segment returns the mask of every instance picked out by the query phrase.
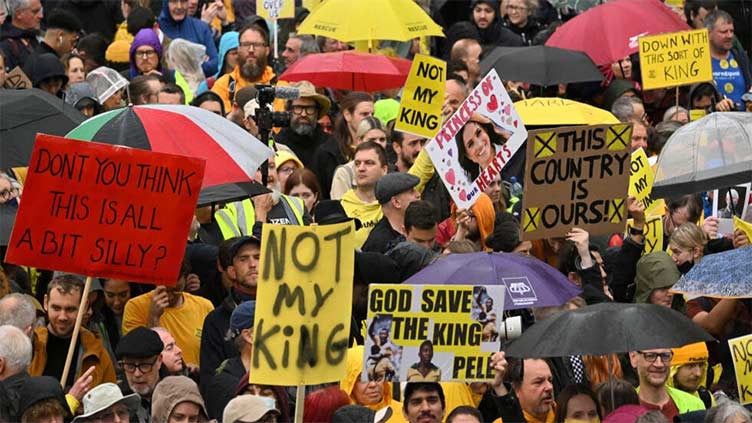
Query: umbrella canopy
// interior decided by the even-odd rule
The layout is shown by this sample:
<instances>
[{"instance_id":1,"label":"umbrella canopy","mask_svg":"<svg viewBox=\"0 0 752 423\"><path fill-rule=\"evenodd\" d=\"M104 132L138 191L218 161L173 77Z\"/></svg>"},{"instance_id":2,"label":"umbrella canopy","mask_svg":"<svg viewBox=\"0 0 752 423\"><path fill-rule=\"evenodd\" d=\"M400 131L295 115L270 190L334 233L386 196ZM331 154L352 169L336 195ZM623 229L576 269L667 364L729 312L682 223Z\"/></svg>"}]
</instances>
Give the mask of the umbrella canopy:
<instances>
[{"instance_id":1,"label":"umbrella canopy","mask_svg":"<svg viewBox=\"0 0 752 423\"><path fill-rule=\"evenodd\" d=\"M202 158L206 160L206 167L202 187L206 187L235 182L246 182L251 180L259 166L274 154L271 149L234 123L220 116L201 108L181 105L145 105L121 108L90 118L66 135L67 138L94 141L160 152Z\"/></svg>"},{"instance_id":2,"label":"umbrella canopy","mask_svg":"<svg viewBox=\"0 0 752 423\"><path fill-rule=\"evenodd\" d=\"M514 105L525 126L547 126L580 125L618 124L619 120L614 115L607 111L587 104L560 98L551 98L541 97L515 102Z\"/></svg>"},{"instance_id":3,"label":"umbrella canopy","mask_svg":"<svg viewBox=\"0 0 752 423\"><path fill-rule=\"evenodd\" d=\"M506 355L513 357L530 358L560 357L571 355L601 355L651 349L679 347L692 343L704 341L714 341L713 337L683 314L664 306L649 304L602 303L575 310L560 312L534 324L523 333L520 338L510 342L505 349Z\"/></svg>"},{"instance_id":4,"label":"umbrella canopy","mask_svg":"<svg viewBox=\"0 0 752 423\"><path fill-rule=\"evenodd\" d=\"M682 31L691 29L683 19L659 0L613 0L595 7L570 20L556 30L544 45L583 51L598 65L607 65L638 51L638 37L646 35Z\"/></svg>"},{"instance_id":5,"label":"umbrella canopy","mask_svg":"<svg viewBox=\"0 0 752 423\"><path fill-rule=\"evenodd\" d=\"M200 191L197 207L205 206L222 202L230 202L237 201L263 194L273 192L256 181L249 181L247 182L231 183L218 185L205 188Z\"/></svg>"},{"instance_id":6,"label":"umbrella canopy","mask_svg":"<svg viewBox=\"0 0 752 423\"><path fill-rule=\"evenodd\" d=\"M299 27L297 32L301 34L310 34L324 36L346 42L373 40L388 40L405 41L424 36L443 36L443 31L420 6L412 0L328 0L312 11Z\"/></svg>"},{"instance_id":7,"label":"umbrella canopy","mask_svg":"<svg viewBox=\"0 0 752 423\"><path fill-rule=\"evenodd\" d=\"M749 182L752 178L752 114L743 112L713 113L683 126L673 133L662 150L657 163L655 180L651 195L656 198L701 192Z\"/></svg>"},{"instance_id":8,"label":"umbrella canopy","mask_svg":"<svg viewBox=\"0 0 752 423\"><path fill-rule=\"evenodd\" d=\"M0 246L8 245L11 233L14 225L15 219L18 209L18 203L15 201L0 204Z\"/></svg>"},{"instance_id":9,"label":"umbrella canopy","mask_svg":"<svg viewBox=\"0 0 752 423\"><path fill-rule=\"evenodd\" d=\"M405 59L389 57L382 55L351 51L343 51L331 53L309 54L294 63L279 77L280 80L293 81L308 81L317 86L350 90L371 92L400 87L404 85L411 66L411 61Z\"/></svg>"},{"instance_id":10,"label":"umbrella canopy","mask_svg":"<svg viewBox=\"0 0 752 423\"><path fill-rule=\"evenodd\" d=\"M443 257L423 269L404 282L406 284L467 285L506 285L504 305L505 310L535 307L560 306L581 293L581 290L572 283L560 272L541 260L513 253L499 253L480 252L469 254L455 254Z\"/></svg>"},{"instance_id":11,"label":"umbrella canopy","mask_svg":"<svg viewBox=\"0 0 752 423\"><path fill-rule=\"evenodd\" d=\"M752 247L748 246L720 253L704 256L699 263L695 264L690 271L686 274L672 287L670 291L696 296L703 296L719 298L748 298L752 297L752 253Z\"/></svg>"},{"instance_id":12,"label":"umbrella canopy","mask_svg":"<svg viewBox=\"0 0 752 423\"><path fill-rule=\"evenodd\" d=\"M563 83L598 81L602 80L603 76L599 69L584 52L545 46L533 46L529 47L495 47L480 63L481 73L485 75L491 69L496 69L502 79L530 83L542 86L548 86Z\"/></svg>"},{"instance_id":13,"label":"umbrella canopy","mask_svg":"<svg viewBox=\"0 0 752 423\"><path fill-rule=\"evenodd\" d=\"M0 96L0 169L5 168L27 166L31 157L37 132L62 136L85 120L85 116L72 106L66 103L61 99L39 89L34 88L18 90L3 90Z\"/></svg>"},{"instance_id":14,"label":"umbrella canopy","mask_svg":"<svg viewBox=\"0 0 752 423\"><path fill-rule=\"evenodd\" d=\"M558 9L561 8L570 8L579 12L581 12L589 9L603 3L608 0L549 0L552 6Z\"/></svg>"}]
</instances>

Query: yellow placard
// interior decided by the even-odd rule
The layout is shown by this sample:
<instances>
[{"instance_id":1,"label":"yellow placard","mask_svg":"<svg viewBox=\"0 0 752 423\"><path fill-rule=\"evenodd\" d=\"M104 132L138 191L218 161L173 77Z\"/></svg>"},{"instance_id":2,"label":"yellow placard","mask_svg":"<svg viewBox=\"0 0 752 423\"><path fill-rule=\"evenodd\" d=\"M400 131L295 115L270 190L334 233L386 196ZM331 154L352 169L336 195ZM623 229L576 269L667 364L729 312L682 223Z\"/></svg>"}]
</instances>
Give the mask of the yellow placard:
<instances>
[{"instance_id":1,"label":"yellow placard","mask_svg":"<svg viewBox=\"0 0 752 423\"><path fill-rule=\"evenodd\" d=\"M729 348L731 352L733 360L739 395L739 402L744 405L752 403L752 335L744 336L728 340Z\"/></svg>"},{"instance_id":2,"label":"yellow placard","mask_svg":"<svg viewBox=\"0 0 752 423\"><path fill-rule=\"evenodd\" d=\"M700 119L707 115L706 111L703 109L691 109L690 112L690 117L689 115L690 121L700 120L698 119Z\"/></svg>"},{"instance_id":3,"label":"yellow placard","mask_svg":"<svg viewBox=\"0 0 752 423\"><path fill-rule=\"evenodd\" d=\"M292 18L295 16L294 5L294 0L256 0L257 15L267 20L273 20L287 18Z\"/></svg>"},{"instance_id":4,"label":"yellow placard","mask_svg":"<svg viewBox=\"0 0 752 423\"><path fill-rule=\"evenodd\" d=\"M652 216L647 218L643 230L643 234L645 241L645 246L643 250L643 255L659 251L663 251L664 247L663 225L662 216ZM633 219L629 218L627 222L628 229L634 226Z\"/></svg>"},{"instance_id":5,"label":"yellow placard","mask_svg":"<svg viewBox=\"0 0 752 423\"><path fill-rule=\"evenodd\" d=\"M747 236L750 242L752 243L752 223L747 222L743 220L736 216L734 216L734 230L742 230Z\"/></svg>"},{"instance_id":6,"label":"yellow placard","mask_svg":"<svg viewBox=\"0 0 752 423\"><path fill-rule=\"evenodd\" d=\"M505 285L415 285L371 284L369 294L367 332L362 380L385 380L395 382L423 382L489 380L494 379L494 372L490 365L490 358L493 352L498 350L499 340L506 336L502 322L504 309ZM525 278L509 278L504 280L514 289L531 291L530 281ZM430 355L424 356L425 349L430 349Z\"/></svg>"},{"instance_id":7,"label":"yellow placard","mask_svg":"<svg viewBox=\"0 0 752 423\"><path fill-rule=\"evenodd\" d=\"M429 138L433 138L441 128L442 118L441 108L444 100L446 71L446 62L427 55L417 54L414 59L405 85L397 119L395 123L395 129L402 131Z\"/></svg>"},{"instance_id":8,"label":"yellow placard","mask_svg":"<svg viewBox=\"0 0 752 423\"><path fill-rule=\"evenodd\" d=\"M654 179L654 171L650 165L648 159L646 152L640 147L638 150L632 153L630 168L630 177L628 194L635 197L638 202L642 203L645 209L645 215L652 215L660 203L658 199L654 199L651 195Z\"/></svg>"},{"instance_id":9,"label":"yellow placard","mask_svg":"<svg viewBox=\"0 0 752 423\"><path fill-rule=\"evenodd\" d=\"M351 315L352 288L354 268L354 223L348 222L340 224L305 226L277 225L265 224L263 228L254 327L254 337L250 376L251 383L294 386L340 381L345 374Z\"/></svg>"},{"instance_id":10,"label":"yellow placard","mask_svg":"<svg viewBox=\"0 0 752 423\"><path fill-rule=\"evenodd\" d=\"M691 84L709 81L713 79L708 33L707 29L695 30L639 37L639 52L643 89L653 89Z\"/></svg>"}]
</instances>

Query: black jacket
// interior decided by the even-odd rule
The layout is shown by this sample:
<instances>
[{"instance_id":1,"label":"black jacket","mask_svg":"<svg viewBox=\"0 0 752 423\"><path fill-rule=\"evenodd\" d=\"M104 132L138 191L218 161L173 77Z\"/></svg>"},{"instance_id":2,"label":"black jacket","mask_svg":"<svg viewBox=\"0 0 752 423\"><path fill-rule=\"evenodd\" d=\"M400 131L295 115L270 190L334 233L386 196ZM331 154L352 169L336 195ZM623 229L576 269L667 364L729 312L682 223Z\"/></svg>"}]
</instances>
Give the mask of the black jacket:
<instances>
[{"instance_id":1,"label":"black jacket","mask_svg":"<svg viewBox=\"0 0 752 423\"><path fill-rule=\"evenodd\" d=\"M10 17L0 27L0 51L5 59L5 65L6 69L11 70L17 66L23 67L28 57L35 51L39 44L37 39L38 31L33 30L31 31L20 29L12 25Z\"/></svg>"},{"instance_id":2,"label":"black jacket","mask_svg":"<svg viewBox=\"0 0 752 423\"><path fill-rule=\"evenodd\" d=\"M223 362L207 388L206 392L203 396L206 402L206 407L210 419L222 419L223 411L229 401L235 397L235 391L240 381L246 374L246 370L239 356L228 359Z\"/></svg>"},{"instance_id":3,"label":"black jacket","mask_svg":"<svg viewBox=\"0 0 752 423\"><path fill-rule=\"evenodd\" d=\"M225 338L229 328L232 311L236 308L237 304L232 294L227 296L220 306L208 314L204 321L202 332L200 354L200 377L202 394L206 395L208 387L217 369L224 360L238 356L239 352L232 341L226 341Z\"/></svg>"},{"instance_id":4,"label":"black jacket","mask_svg":"<svg viewBox=\"0 0 752 423\"><path fill-rule=\"evenodd\" d=\"M275 142L285 145L290 148L301 161L306 168L311 168L314 163L314 158L316 151L320 146L333 138L330 134L327 134L318 124L311 136L305 136L297 134L290 128L283 128L275 137Z\"/></svg>"},{"instance_id":5,"label":"black jacket","mask_svg":"<svg viewBox=\"0 0 752 423\"><path fill-rule=\"evenodd\" d=\"M336 169L340 165L345 164L346 160L339 148L337 141L334 137L330 137L330 139L320 146L316 151L314 157L313 165L311 169L317 176L321 189L321 199L329 199L333 177Z\"/></svg>"},{"instance_id":6,"label":"black jacket","mask_svg":"<svg viewBox=\"0 0 752 423\"><path fill-rule=\"evenodd\" d=\"M498 397L493 389L488 389L484 395L480 403L477 408L483 416L483 422L492 422L500 417L503 422L527 422L520 406L519 401L510 384L504 383L509 393L507 395Z\"/></svg>"},{"instance_id":7,"label":"black jacket","mask_svg":"<svg viewBox=\"0 0 752 423\"><path fill-rule=\"evenodd\" d=\"M637 262L641 257L642 252L644 248L644 244L638 244L629 237L625 238L621 247L610 251L608 260L610 269L609 276L609 285L615 302L620 302L629 303L633 302L636 289L635 279Z\"/></svg>"},{"instance_id":8,"label":"black jacket","mask_svg":"<svg viewBox=\"0 0 752 423\"><path fill-rule=\"evenodd\" d=\"M750 66L750 60L745 51L736 48L732 48L731 52L734 56L738 64L744 78L745 86L745 92L752 89L752 69Z\"/></svg>"},{"instance_id":9,"label":"black jacket","mask_svg":"<svg viewBox=\"0 0 752 423\"><path fill-rule=\"evenodd\" d=\"M0 421L5 422L11 422L20 421L20 416L18 416L20 399L20 391L25 381L29 379L30 375L25 370L21 372L11 376L0 382Z\"/></svg>"}]
</instances>

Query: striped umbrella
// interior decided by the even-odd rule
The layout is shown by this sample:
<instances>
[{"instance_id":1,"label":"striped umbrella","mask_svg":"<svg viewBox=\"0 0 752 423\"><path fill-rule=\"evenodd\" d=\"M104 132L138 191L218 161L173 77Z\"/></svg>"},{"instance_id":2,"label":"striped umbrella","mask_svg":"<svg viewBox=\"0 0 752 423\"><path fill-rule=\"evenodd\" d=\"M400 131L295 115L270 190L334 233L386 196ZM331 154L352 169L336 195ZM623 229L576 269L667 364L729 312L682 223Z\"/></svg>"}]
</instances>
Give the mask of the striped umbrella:
<instances>
[{"instance_id":1,"label":"striped umbrella","mask_svg":"<svg viewBox=\"0 0 752 423\"><path fill-rule=\"evenodd\" d=\"M204 188L228 183L249 181L262 163L273 155L273 151L238 125L216 114L197 107L178 105L141 105L117 109L93 117L85 121L65 136L69 138L119 145L159 152L202 158L206 160L206 166L203 184Z\"/></svg>"}]
</instances>

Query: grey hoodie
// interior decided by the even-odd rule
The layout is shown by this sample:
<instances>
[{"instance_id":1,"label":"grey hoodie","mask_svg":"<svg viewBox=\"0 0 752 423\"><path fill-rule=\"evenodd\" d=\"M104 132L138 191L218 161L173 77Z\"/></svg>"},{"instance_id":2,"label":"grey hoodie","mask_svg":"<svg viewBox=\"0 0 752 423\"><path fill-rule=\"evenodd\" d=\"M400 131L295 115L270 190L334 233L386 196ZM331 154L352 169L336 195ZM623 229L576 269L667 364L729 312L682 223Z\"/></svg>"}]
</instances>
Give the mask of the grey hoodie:
<instances>
[{"instance_id":1,"label":"grey hoodie","mask_svg":"<svg viewBox=\"0 0 752 423\"><path fill-rule=\"evenodd\" d=\"M208 421L206 409L203 398L201 397L197 384L191 379L185 376L168 376L160 381L152 394L152 410L151 423L167 423L170 415L175 407L179 404L187 401L198 405L202 414L199 421L204 422Z\"/></svg>"}]
</instances>

